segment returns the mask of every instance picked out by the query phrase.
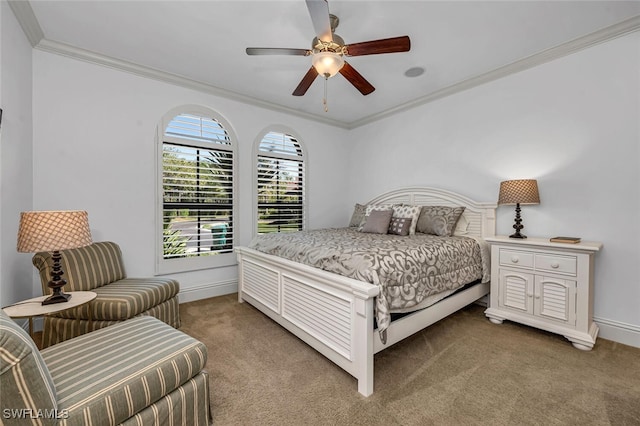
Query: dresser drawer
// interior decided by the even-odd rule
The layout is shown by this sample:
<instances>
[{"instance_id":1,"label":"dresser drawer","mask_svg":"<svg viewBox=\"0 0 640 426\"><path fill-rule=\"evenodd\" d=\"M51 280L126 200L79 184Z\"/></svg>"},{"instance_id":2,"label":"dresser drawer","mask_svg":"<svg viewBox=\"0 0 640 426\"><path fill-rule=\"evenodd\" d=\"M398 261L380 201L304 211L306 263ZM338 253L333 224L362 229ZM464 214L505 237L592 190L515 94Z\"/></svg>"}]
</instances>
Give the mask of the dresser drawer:
<instances>
[{"instance_id":1,"label":"dresser drawer","mask_svg":"<svg viewBox=\"0 0 640 426\"><path fill-rule=\"evenodd\" d=\"M550 255L546 254L535 254L535 269L539 271L544 271L576 275L577 271L577 258L573 256Z\"/></svg>"},{"instance_id":2,"label":"dresser drawer","mask_svg":"<svg viewBox=\"0 0 640 426\"><path fill-rule=\"evenodd\" d=\"M534 262L534 257L533 253L529 252L518 251L512 250L500 249L499 258L499 262L501 266L507 266L527 268L533 268Z\"/></svg>"}]
</instances>

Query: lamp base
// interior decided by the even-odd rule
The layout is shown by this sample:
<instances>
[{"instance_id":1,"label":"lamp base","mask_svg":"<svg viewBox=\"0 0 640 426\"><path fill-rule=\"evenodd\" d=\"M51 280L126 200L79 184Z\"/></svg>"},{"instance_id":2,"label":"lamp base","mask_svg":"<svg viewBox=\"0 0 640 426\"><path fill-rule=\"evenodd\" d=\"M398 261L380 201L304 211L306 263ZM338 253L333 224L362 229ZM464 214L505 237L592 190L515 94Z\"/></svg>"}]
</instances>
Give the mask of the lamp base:
<instances>
[{"instance_id":1,"label":"lamp base","mask_svg":"<svg viewBox=\"0 0 640 426\"><path fill-rule=\"evenodd\" d=\"M52 252L52 260L53 262L51 274L51 280L47 283L48 287L52 289L52 294L42 302L42 305L47 305L66 302L71 299L71 295L62 292L62 287L68 283L62 277L64 273L61 266L61 256L60 251L56 250Z\"/></svg>"},{"instance_id":2,"label":"lamp base","mask_svg":"<svg viewBox=\"0 0 640 426\"><path fill-rule=\"evenodd\" d=\"M516 210L515 223L512 227L516 230L514 234L513 234L508 237L513 238L522 239L527 238L526 235L520 234L520 230L524 228L524 225L521 224L522 221L520 213L521 212L520 205L519 203L516 203Z\"/></svg>"},{"instance_id":3,"label":"lamp base","mask_svg":"<svg viewBox=\"0 0 640 426\"><path fill-rule=\"evenodd\" d=\"M509 238L526 239L527 237L528 236L521 234L519 231L509 236Z\"/></svg>"},{"instance_id":4,"label":"lamp base","mask_svg":"<svg viewBox=\"0 0 640 426\"><path fill-rule=\"evenodd\" d=\"M43 301L42 301L41 305L47 305L59 303L63 303L69 301L73 295L64 293L58 289L55 289L59 291L54 291L54 293Z\"/></svg>"}]
</instances>

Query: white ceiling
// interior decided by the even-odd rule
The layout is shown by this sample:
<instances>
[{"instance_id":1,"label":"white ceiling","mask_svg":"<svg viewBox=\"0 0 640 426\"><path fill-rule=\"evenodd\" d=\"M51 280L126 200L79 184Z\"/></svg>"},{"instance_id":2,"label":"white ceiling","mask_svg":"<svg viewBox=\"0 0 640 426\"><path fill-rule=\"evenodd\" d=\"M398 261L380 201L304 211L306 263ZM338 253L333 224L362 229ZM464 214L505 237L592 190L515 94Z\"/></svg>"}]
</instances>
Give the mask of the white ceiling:
<instances>
[{"instance_id":1,"label":"white ceiling","mask_svg":"<svg viewBox=\"0 0 640 426\"><path fill-rule=\"evenodd\" d=\"M339 74L328 81L328 113L322 109L323 81L319 76L303 98L290 95L311 65L309 57L287 56L247 56L245 47L275 47L310 48L314 31L304 0L274 1L198 1L30 0L33 15L21 5L12 7L22 25L37 35L30 38L36 48L64 53L103 63L109 61L119 67L205 88L211 92L287 111L345 127L353 127L413 105L519 70L624 33L640 28L640 1L329 1L329 10L341 20L336 32L348 43L406 35L411 36L411 52L354 57L347 59L377 90L364 97ZM427 72L413 79L403 75L406 69L423 66ZM176 78L165 73L188 78Z\"/></svg>"}]
</instances>

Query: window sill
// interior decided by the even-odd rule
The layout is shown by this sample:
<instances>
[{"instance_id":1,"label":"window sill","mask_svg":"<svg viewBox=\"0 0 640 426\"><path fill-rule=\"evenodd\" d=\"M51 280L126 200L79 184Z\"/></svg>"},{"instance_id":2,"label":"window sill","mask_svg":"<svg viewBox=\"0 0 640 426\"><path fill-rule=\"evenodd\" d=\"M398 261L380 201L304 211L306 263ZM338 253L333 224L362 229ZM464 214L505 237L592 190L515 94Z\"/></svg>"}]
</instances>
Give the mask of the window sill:
<instances>
[{"instance_id":1,"label":"window sill","mask_svg":"<svg viewBox=\"0 0 640 426\"><path fill-rule=\"evenodd\" d=\"M157 262L155 275L164 275L176 273L187 272L225 267L233 266L237 265L237 261L236 254L232 252L212 256L196 257L192 258L172 259L168 260L162 259Z\"/></svg>"}]
</instances>

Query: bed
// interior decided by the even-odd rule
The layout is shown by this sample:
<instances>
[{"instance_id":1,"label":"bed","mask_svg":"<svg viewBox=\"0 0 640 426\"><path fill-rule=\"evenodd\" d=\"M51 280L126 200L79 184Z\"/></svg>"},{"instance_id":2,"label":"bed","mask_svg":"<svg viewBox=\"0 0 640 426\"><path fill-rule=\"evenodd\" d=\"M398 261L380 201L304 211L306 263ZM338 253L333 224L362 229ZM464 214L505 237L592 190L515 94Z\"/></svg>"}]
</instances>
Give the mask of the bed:
<instances>
[{"instance_id":1,"label":"bed","mask_svg":"<svg viewBox=\"0 0 640 426\"><path fill-rule=\"evenodd\" d=\"M440 295L435 295L404 308L396 306L388 312L411 312L393 321L386 321L384 315L380 316L382 295L378 274L350 273L335 270L312 255L302 259L300 255L289 253L290 259L261 251L281 248L283 240L263 248L253 240L255 248L236 247L239 269L238 297L240 302L248 302L311 346L357 379L359 392L366 397L373 393L374 361L375 354L485 296L490 288L486 267L481 279L474 285L461 286L457 284ZM474 201L464 196L447 190L425 187L410 187L387 192L369 201L366 205L395 204L422 206L448 206L465 208L460 221L465 223L463 235L454 239L467 241L474 240L482 247L484 237L495 236L495 203ZM327 231L317 230L306 237L312 245L323 233L353 239L358 237L351 228ZM488 265L488 259L484 258L484 266ZM276 238L289 239L282 235Z\"/></svg>"}]
</instances>

